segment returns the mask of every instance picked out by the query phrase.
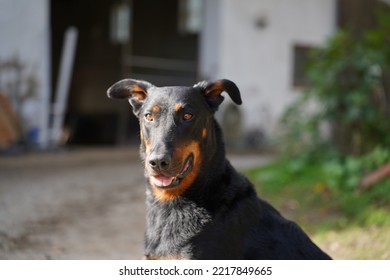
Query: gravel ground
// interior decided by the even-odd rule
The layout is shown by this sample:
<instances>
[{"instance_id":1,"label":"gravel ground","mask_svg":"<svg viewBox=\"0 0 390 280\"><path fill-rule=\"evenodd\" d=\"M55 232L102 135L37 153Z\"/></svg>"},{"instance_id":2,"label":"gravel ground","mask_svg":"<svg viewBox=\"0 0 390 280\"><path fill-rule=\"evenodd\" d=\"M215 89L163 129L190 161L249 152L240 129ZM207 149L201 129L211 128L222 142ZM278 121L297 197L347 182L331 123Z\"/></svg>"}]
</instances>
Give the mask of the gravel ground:
<instances>
[{"instance_id":1,"label":"gravel ground","mask_svg":"<svg viewBox=\"0 0 390 280\"><path fill-rule=\"evenodd\" d=\"M85 148L55 153L40 153L28 154L12 157L0 157L0 259L141 259L143 250L143 235L145 224L145 191L142 164L139 159L137 148ZM239 169L248 168L268 162L269 158L254 154L240 155L235 154L229 157L234 165Z\"/></svg>"}]
</instances>

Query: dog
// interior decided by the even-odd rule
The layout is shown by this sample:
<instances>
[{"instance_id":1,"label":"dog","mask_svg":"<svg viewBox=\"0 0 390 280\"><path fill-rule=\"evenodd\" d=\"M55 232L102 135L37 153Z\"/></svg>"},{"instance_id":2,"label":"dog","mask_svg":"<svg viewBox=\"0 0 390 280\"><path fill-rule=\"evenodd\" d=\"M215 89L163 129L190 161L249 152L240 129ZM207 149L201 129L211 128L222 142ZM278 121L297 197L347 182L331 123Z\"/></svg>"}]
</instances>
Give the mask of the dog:
<instances>
[{"instance_id":1,"label":"dog","mask_svg":"<svg viewBox=\"0 0 390 280\"><path fill-rule=\"evenodd\" d=\"M107 92L108 97L115 99L128 99L134 114L138 117L140 125L140 154L145 166L145 175L147 183L146 199L147 209L147 222L144 246L146 260L167 259L327 259L331 258L314 244L308 236L297 224L284 218L276 209L264 200L258 197L252 184L246 177L237 172L226 158L221 128L216 121L214 115L224 98L221 94L225 92L229 95L233 102L239 105L242 103L240 92L236 84L229 80L223 79L211 82L203 81L191 87L174 86L170 87L157 87L146 81L130 79L124 79L111 86Z\"/></svg>"}]
</instances>

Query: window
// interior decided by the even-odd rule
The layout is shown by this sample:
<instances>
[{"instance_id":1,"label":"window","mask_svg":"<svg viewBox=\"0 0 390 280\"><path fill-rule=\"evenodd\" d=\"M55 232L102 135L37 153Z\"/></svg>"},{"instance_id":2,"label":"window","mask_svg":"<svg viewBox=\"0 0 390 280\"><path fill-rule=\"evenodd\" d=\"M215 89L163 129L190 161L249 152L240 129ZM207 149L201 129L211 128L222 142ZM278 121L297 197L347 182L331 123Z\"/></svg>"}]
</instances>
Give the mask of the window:
<instances>
[{"instance_id":1,"label":"window","mask_svg":"<svg viewBox=\"0 0 390 280\"><path fill-rule=\"evenodd\" d=\"M197 34L200 32L202 25L202 11L203 5L202 0L179 0L179 15L178 28L180 33L185 34Z\"/></svg>"},{"instance_id":2,"label":"window","mask_svg":"<svg viewBox=\"0 0 390 280\"><path fill-rule=\"evenodd\" d=\"M294 47L293 60L293 86L298 87L304 87L308 85L308 82L305 74L308 61L309 61L311 51L315 48L307 46L299 45L295 45Z\"/></svg>"}]
</instances>

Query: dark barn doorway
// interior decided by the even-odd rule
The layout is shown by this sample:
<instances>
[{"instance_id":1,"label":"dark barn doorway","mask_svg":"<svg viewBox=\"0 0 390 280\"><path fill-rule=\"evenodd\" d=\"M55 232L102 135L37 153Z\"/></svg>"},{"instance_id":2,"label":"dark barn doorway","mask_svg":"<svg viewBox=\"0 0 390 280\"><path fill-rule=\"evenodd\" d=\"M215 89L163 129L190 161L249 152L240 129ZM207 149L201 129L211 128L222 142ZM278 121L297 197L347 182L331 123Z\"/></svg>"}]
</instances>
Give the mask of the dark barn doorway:
<instances>
[{"instance_id":1,"label":"dark barn doorway","mask_svg":"<svg viewBox=\"0 0 390 280\"><path fill-rule=\"evenodd\" d=\"M68 144L79 144L93 145L137 143L139 134L138 122L133 115L129 106L126 102L114 101L107 99L105 92L112 83L126 77L147 80L159 86L168 85L190 85L197 82L198 31L185 26L192 0L118 0L114 1L100 0L51 0L52 62L53 93L56 85L64 33L68 27L75 26L78 30L78 41L67 107L65 124L69 135ZM123 21L123 13L129 17ZM127 35L123 38L124 31Z\"/></svg>"}]
</instances>

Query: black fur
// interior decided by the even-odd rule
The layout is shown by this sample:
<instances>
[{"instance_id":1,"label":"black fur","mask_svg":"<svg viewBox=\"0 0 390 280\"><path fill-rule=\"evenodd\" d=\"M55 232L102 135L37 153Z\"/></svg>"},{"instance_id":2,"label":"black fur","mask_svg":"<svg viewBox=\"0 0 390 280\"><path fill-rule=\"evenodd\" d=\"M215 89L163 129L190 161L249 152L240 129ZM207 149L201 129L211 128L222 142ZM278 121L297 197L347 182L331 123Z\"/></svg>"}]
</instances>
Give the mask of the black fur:
<instances>
[{"instance_id":1,"label":"black fur","mask_svg":"<svg viewBox=\"0 0 390 280\"><path fill-rule=\"evenodd\" d=\"M185 259L329 259L331 258L316 246L298 225L284 218L269 204L258 197L251 183L234 169L226 158L221 129L215 120L213 114L223 100L221 93L225 90L237 105L241 103L240 94L235 84L228 80L222 80L211 83L205 82L200 83L191 88L176 87L158 88L143 81L125 80L119 82L108 90L108 96L115 98L128 98L136 115L140 118L141 131L148 141L141 142L141 155L145 161L145 166L148 167L148 161L152 155L165 156L168 172L171 167L178 164L174 162L174 154L177 149L192 139L200 142L199 151L202 159L195 179L185 191L173 199L166 201L159 200L154 193L156 187L150 183L149 176L154 174L150 167L146 168L147 186L147 227L145 235L145 259L170 259L174 258ZM194 113L194 120L184 122L180 119L181 113L170 110L180 101L191 106L187 109ZM153 123L146 122L142 116L148 113L153 105L158 105L162 112L153 114ZM203 128L207 130L207 137L202 137L200 132ZM148 154L145 142L151 143ZM164 170L158 170L159 174L166 174ZM139 96L140 88L145 91ZM131 90L135 84L137 90Z\"/></svg>"}]
</instances>

